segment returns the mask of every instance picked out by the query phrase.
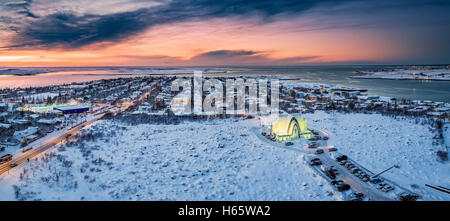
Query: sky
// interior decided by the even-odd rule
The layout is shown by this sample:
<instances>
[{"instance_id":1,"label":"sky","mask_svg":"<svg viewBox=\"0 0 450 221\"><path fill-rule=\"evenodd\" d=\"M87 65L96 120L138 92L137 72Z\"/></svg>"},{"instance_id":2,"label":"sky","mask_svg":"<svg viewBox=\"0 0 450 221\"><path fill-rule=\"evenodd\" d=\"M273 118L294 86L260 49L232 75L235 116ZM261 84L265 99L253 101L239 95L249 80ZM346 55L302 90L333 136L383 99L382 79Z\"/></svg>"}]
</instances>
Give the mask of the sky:
<instances>
[{"instance_id":1,"label":"sky","mask_svg":"<svg viewBox=\"0 0 450 221\"><path fill-rule=\"evenodd\" d=\"M450 64L450 1L418 0L405 1L369 0L349 0L345 1L323 0L251 0L245 1L229 0L46 0L1 0L0 5L0 67L70 66L189 66L340 64Z\"/></svg>"}]
</instances>

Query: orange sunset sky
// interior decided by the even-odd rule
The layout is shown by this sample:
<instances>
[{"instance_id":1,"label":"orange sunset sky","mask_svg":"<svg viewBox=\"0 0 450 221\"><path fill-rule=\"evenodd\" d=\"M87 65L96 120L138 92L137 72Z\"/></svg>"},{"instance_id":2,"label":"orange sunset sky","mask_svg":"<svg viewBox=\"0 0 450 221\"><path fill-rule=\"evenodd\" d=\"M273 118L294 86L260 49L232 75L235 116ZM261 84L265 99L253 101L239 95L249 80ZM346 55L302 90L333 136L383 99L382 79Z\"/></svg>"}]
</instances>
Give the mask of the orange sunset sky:
<instances>
[{"instance_id":1,"label":"orange sunset sky","mask_svg":"<svg viewBox=\"0 0 450 221\"><path fill-rule=\"evenodd\" d=\"M265 1L165 1L115 0L91 2L83 1L15 0L0 3L0 66L9 67L40 66L157 66L285 65L320 64L439 64L448 63L450 56L448 3L439 1Z\"/></svg>"}]
</instances>

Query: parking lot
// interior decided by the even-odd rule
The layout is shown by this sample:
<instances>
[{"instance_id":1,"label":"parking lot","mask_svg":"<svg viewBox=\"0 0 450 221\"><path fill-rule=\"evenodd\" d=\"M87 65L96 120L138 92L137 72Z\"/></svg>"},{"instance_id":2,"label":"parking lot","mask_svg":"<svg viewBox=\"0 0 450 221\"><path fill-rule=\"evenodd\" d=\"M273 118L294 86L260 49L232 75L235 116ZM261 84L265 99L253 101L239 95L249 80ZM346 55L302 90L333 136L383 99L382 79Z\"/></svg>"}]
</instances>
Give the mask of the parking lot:
<instances>
[{"instance_id":1,"label":"parking lot","mask_svg":"<svg viewBox=\"0 0 450 221\"><path fill-rule=\"evenodd\" d=\"M306 145L302 146L303 142L277 142L272 140L263 134L256 134L273 146L304 153L305 153L307 162L317 173L328 181L336 190L343 193L346 200L357 201L369 200L374 201L416 200L419 196L406 189L403 188L393 182L375 174L339 152L337 147L327 146L328 134L322 131L316 131L314 137L308 141Z\"/></svg>"}]
</instances>

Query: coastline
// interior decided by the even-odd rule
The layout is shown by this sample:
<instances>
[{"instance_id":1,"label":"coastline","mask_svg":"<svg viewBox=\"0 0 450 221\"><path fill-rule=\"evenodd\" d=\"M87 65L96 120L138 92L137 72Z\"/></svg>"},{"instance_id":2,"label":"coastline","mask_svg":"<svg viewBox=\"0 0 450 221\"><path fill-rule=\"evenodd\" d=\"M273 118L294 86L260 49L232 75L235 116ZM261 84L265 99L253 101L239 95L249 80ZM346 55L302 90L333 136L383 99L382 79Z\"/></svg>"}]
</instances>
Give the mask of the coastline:
<instances>
[{"instance_id":1,"label":"coastline","mask_svg":"<svg viewBox=\"0 0 450 221\"><path fill-rule=\"evenodd\" d=\"M377 76L350 76L350 78L355 79L373 79L390 80L398 80L419 81L450 81L450 79L441 79L423 78L393 78Z\"/></svg>"}]
</instances>

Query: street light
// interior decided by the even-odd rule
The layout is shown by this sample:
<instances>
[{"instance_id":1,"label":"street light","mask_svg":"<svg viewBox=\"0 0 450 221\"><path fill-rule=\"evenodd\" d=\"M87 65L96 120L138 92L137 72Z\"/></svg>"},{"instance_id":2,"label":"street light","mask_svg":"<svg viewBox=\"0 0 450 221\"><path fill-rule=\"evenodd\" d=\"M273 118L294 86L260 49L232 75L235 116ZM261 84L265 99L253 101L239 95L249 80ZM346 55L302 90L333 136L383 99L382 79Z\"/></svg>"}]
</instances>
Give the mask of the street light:
<instances>
[{"instance_id":1,"label":"street light","mask_svg":"<svg viewBox=\"0 0 450 221\"><path fill-rule=\"evenodd\" d=\"M400 168L400 166L396 164L379 173L371 177L374 178L392 169L393 168Z\"/></svg>"}]
</instances>

